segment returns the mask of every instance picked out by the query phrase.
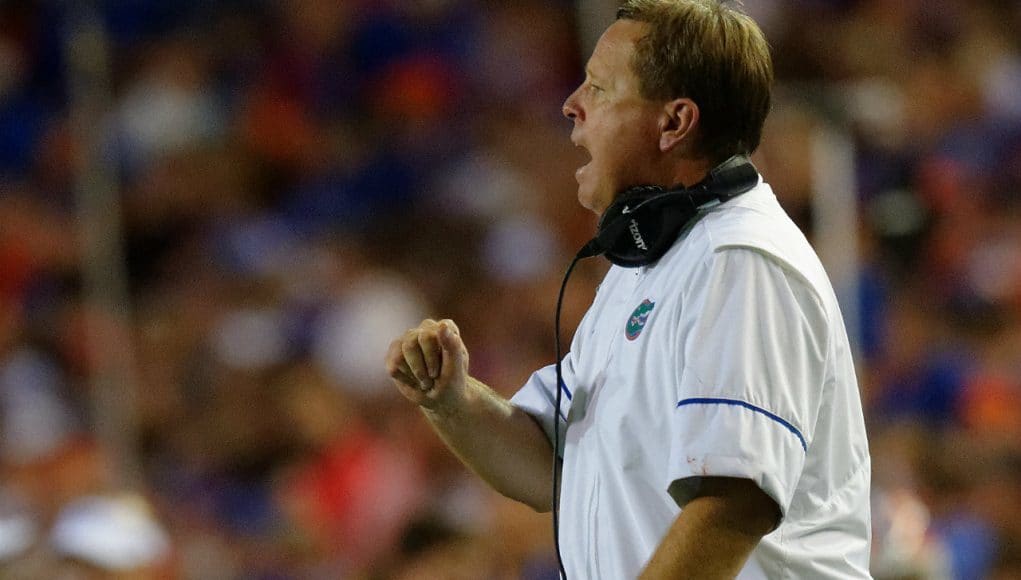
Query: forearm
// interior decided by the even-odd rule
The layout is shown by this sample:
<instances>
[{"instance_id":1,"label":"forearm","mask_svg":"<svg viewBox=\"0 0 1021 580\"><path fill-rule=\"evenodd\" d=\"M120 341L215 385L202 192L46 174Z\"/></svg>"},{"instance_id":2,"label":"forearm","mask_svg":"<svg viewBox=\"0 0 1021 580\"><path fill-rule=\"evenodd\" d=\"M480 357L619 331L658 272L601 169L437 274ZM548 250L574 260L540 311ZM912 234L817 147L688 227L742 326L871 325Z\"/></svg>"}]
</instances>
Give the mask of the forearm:
<instances>
[{"instance_id":1,"label":"forearm","mask_svg":"<svg viewBox=\"0 0 1021 580\"><path fill-rule=\"evenodd\" d=\"M706 480L711 488L708 493L691 500L680 513L653 555L640 578L644 580L670 579L674 578L729 579L736 577L764 534L773 528L778 517L774 504L756 487L746 480L725 480L721 478L710 478L716 481Z\"/></svg>"},{"instance_id":2,"label":"forearm","mask_svg":"<svg viewBox=\"0 0 1021 580\"><path fill-rule=\"evenodd\" d=\"M447 406L440 410L423 409L424 415L447 446L461 461L501 494L524 503L541 512L549 511L551 506L552 446L539 425L527 414L474 378L469 378L464 394L456 404Z\"/></svg>"}]
</instances>

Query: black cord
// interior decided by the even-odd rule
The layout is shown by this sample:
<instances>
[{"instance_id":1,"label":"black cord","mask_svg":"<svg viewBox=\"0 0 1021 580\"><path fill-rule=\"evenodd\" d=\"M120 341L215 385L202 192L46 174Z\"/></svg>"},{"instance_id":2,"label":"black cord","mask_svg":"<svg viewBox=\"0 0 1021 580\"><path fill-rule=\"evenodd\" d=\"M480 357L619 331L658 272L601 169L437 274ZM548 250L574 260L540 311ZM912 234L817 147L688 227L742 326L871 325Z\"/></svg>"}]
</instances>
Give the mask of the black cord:
<instances>
[{"instance_id":1,"label":"black cord","mask_svg":"<svg viewBox=\"0 0 1021 580\"><path fill-rule=\"evenodd\" d=\"M585 258L597 255L601 252L593 240L578 252L568 267L562 282L558 296L555 315L555 351L556 387L555 408L553 416L554 422L553 455L552 499L553 531L558 566L562 580L567 580L567 576L564 566L559 543L559 492L560 482L558 464L558 454L560 435L560 424L562 393L565 385L563 380L562 371L560 335L560 325L562 305L566 287L572 272L578 262ZM566 428L567 417L564 418Z\"/></svg>"}]
</instances>

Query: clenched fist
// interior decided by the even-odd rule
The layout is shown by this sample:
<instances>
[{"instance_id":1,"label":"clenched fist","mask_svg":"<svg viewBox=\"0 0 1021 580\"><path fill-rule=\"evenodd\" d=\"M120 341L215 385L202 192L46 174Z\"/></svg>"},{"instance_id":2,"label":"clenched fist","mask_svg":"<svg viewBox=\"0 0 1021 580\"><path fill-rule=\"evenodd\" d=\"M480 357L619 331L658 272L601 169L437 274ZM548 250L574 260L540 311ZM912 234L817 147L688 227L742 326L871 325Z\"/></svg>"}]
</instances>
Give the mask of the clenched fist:
<instances>
[{"instance_id":1,"label":"clenched fist","mask_svg":"<svg viewBox=\"0 0 1021 580\"><path fill-rule=\"evenodd\" d=\"M397 388L409 401L428 409L436 409L464 393L468 378L468 354L455 323L448 319L437 321L428 318L417 327L409 330L391 343L386 358L387 370Z\"/></svg>"}]
</instances>

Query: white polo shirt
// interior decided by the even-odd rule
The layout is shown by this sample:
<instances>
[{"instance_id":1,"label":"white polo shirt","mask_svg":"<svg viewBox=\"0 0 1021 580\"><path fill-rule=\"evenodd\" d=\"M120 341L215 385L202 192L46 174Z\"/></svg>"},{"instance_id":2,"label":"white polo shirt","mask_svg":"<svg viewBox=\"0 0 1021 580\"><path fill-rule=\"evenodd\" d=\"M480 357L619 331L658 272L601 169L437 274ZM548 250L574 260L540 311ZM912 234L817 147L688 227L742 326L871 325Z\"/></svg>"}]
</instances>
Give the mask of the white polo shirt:
<instances>
[{"instance_id":1,"label":"white polo shirt","mask_svg":"<svg viewBox=\"0 0 1021 580\"><path fill-rule=\"evenodd\" d=\"M784 518L778 528L764 537L737 578L867 579L870 537L870 462L861 404L847 336L833 291L821 263L802 234L782 210L768 185L760 183L753 190L706 213L655 265L634 269L611 267L575 335L563 365L565 387L560 428L564 463L560 510L560 546L569 579L632 579L639 574L688 499L698 476L721 476L750 478L778 503ZM536 417L552 440L555 372L552 365L536 372L511 401Z\"/></svg>"}]
</instances>

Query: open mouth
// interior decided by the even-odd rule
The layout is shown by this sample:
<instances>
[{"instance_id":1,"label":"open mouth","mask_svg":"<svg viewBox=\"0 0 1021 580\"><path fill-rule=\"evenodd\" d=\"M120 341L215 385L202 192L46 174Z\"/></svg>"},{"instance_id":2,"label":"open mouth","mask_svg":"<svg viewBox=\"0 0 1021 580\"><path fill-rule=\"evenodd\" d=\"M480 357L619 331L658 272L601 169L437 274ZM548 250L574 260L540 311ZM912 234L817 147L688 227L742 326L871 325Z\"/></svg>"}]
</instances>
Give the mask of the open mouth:
<instances>
[{"instance_id":1,"label":"open mouth","mask_svg":"<svg viewBox=\"0 0 1021 580\"><path fill-rule=\"evenodd\" d=\"M576 180L580 181L587 168L592 164L592 160L591 156L587 150L583 147L579 145L578 147L583 151L588 160L586 163L578 168L575 173Z\"/></svg>"}]
</instances>

